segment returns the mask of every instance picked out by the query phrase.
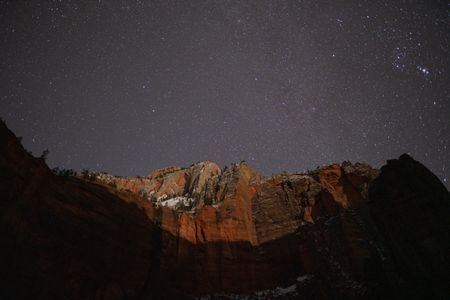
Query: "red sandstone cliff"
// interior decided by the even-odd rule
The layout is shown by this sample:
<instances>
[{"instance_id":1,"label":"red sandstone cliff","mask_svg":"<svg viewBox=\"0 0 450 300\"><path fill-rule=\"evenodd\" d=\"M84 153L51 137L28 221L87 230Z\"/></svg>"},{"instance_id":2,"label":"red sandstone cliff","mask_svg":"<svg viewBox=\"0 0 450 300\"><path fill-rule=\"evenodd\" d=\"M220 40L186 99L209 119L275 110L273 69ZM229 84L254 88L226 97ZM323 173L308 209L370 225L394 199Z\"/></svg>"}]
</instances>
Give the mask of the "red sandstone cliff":
<instances>
[{"instance_id":1,"label":"red sandstone cliff","mask_svg":"<svg viewBox=\"0 0 450 300\"><path fill-rule=\"evenodd\" d=\"M0 124L0 237L1 241L0 254L2 278L0 296L6 299L140 299L208 297L235 297L249 295L258 299L305 299L370 298L411 296L418 279L409 277L404 268L411 270L416 265L408 258L434 254L439 257L430 260L433 264L448 263L448 221L427 222L421 228L430 234L430 239L424 237L417 243L426 249L419 253L407 250L405 242L389 229L396 220L383 213L383 207L396 204L386 211L405 218L409 243L418 237L412 230L418 224L410 224L408 208L396 201L414 193L414 189L406 184L396 191L394 171L387 166L382 173L364 164L334 164L306 174L288 174L264 177L256 173L245 163L235 164L222 170L213 162L197 163L188 168L171 167L154 171L148 177L128 178L99 174L95 184L73 177L65 178L53 175L43 161L28 154L4 124ZM420 174L440 196L427 201L433 205L427 211L427 218L432 218L436 209L444 220L449 214L448 192L425 172ZM449 272L439 267L422 267L428 281L434 275L438 276L437 283L419 291L433 297L445 295L448 291L445 282ZM413 169L421 169L413 163Z\"/></svg>"}]
</instances>

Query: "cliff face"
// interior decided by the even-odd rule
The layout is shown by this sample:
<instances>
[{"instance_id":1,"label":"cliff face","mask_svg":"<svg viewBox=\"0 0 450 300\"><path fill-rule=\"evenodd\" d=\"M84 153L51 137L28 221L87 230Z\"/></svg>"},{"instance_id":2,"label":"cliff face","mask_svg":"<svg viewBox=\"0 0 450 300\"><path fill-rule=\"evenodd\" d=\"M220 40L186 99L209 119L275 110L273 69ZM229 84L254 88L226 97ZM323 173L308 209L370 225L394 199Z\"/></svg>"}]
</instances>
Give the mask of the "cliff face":
<instances>
[{"instance_id":1,"label":"cliff face","mask_svg":"<svg viewBox=\"0 0 450 300\"><path fill-rule=\"evenodd\" d=\"M391 277L400 290L406 292L407 297L423 299L427 298L448 299L450 294L450 196L448 191L435 175L422 165L404 153L398 160L389 160L386 165L381 168L381 175L374 182L369 191L370 197L369 207L373 223L378 231L378 237L389 251L392 266L398 273Z\"/></svg>"},{"instance_id":2,"label":"cliff face","mask_svg":"<svg viewBox=\"0 0 450 300\"><path fill-rule=\"evenodd\" d=\"M235 164L222 171L214 162L200 162L188 168L171 167L158 170L143 178L128 178L99 174L95 184L73 177L65 178L53 175L42 159L34 158L26 152L11 132L1 123L0 128L0 244L2 284L0 298L11 299L86 299L139 299L252 296L261 299L279 299L313 298L317 299L398 297L424 295L440 297L449 293L449 228L450 204L449 195L438 179L419 163L406 156L390 162L380 172L364 164L346 162L323 167L307 174L287 174L265 177L256 173L245 163Z\"/></svg>"},{"instance_id":3,"label":"cliff face","mask_svg":"<svg viewBox=\"0 0 450 300\"><path fill-rule=\"evenodd\" d=\"M342 165L334 164L317 170L308 174L287 174L270 177L263 177L253 171L246 163L234 164L222 171L215 163L207 161L195 164L188 168L170 167L152 172L147 178L124 178L103 174L97 175L98 182L113 186L120 190L127 190L148 200L163 211L162 207L169 207L175 219L170 222L163 218L160 222L164 229L193 243L216 241L246 241L255 246L284 236L294 232L304 224L314 223L316 219L326 216L333 216L345 209L359 207L365 203L368 184L378 175L378 171L365 164L353 164L346 162ZM202 218L215 219L213 227L202 221ZM172 229L172 225L178 226Z\"/></svg>"}]
</instances>

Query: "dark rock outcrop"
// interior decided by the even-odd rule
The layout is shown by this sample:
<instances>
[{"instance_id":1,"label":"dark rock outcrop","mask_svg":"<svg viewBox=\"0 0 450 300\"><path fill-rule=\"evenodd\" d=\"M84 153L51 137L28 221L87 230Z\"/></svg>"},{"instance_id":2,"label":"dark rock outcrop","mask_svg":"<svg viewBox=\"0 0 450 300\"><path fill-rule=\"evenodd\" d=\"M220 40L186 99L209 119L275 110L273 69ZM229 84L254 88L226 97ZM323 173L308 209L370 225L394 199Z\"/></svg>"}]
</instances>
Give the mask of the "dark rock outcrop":
<instances>
[{"instance_id":1,"label":"dark rock outcrop","mask_svg":"<svg viewBox=\"0 0 450 300\"><path fill-rule=\"evenodd\" d=\"M2 124L0 124L0 278L0 299L122 299L137 298L141 295L146 279L154 261L153 256L158 245L153 243L152 235L157 235L160 230L149 219L145 211L153 207L136 196L126 194L116 195L104 187L86 182L76 178L65 179L53 175L42 159L33 157L25 151L13 134Z\"/></svg>"},{"instance_id":2,"label":"dark rock outcrop","mask_svg":"<svg viewBox=\"0 0 450 300\"><path fill-rule=\"evenodd\" d=\"M395 270L394 274L390 274L394 285L398 287L399 295L413 299L447 299L450 295L450 197L449 193L439 179L424 166L405 153L397 160L389 160L386 165L382 167L381 174L373 183L369 191L370 199L369 207L373 223L378 231L380 244L384 244L384 246L391 257L387 272Z\"/></svg>"}]
</instances>

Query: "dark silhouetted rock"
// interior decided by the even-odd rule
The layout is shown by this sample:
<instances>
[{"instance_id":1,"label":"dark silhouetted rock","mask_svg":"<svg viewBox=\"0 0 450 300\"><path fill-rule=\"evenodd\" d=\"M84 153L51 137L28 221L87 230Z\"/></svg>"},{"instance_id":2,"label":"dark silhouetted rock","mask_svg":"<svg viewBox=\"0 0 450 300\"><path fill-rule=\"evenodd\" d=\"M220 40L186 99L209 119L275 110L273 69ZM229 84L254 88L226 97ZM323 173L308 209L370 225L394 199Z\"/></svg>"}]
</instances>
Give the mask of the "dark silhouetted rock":
<instances>
[{"instance_id":1,"label":"dark silhouetted rock","mask_svg":"<svg viewBox=\"0 0 450 300\"><path fill-rule=\"evenodd\" d=\"M450 197L449 193L439 179L424 166L405 153L397 160L389 160L387 164L381 168L381 175L376 179L369 191L370 199L370 212L380 236L378 242L383 242L387 251L392 257L387 267L392 273L392 283L396 286L400 296L404 297L422 299L448 299L450 295Z\"/></svg>"}]
</instances>

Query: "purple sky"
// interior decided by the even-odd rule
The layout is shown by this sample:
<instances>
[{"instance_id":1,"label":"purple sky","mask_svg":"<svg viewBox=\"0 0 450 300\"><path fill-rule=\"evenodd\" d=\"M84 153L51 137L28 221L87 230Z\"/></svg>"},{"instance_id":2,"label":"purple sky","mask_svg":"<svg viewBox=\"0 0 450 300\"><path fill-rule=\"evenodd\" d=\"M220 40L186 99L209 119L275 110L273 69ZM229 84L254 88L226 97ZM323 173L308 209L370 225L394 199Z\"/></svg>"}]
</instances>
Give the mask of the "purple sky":
<instances>
[{"instance_id":1,"label":"purple sky","mask_svg":"<svg viewBox=\"0 0 450 300\"><path fill-rule=\"evenodd\" d=\"M0 115L17 135L22 136L24 145L37 155L49 148L48 164L67 168L106 171L119 175L146 175L153 169L170 165L186 166L201 160L214 160L222 166L245 159L255 170L265 174L313 169L319 165L346 160L367 162L379 168L386 160L407 152L430 168L449 187L450 149L450 6L448 1L409 1L407 6L397 1L199 1L0 1Z\"/></svg>"}]
</instances>

